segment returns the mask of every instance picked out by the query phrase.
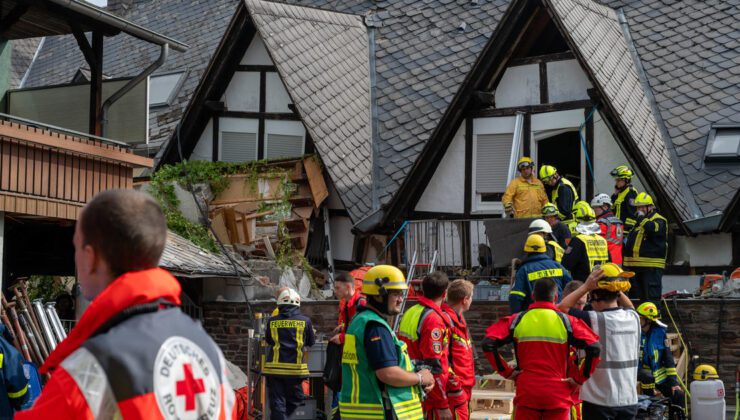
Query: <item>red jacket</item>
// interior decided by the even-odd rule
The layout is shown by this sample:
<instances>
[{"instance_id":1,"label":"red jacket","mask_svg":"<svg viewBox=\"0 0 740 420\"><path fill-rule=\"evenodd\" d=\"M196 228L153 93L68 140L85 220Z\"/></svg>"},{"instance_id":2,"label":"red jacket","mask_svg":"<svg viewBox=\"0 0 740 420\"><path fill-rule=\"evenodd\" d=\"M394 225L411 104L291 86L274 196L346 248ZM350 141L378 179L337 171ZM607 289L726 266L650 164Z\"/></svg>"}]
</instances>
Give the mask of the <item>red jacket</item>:
<instances>
[{"instance_id":1,"label":"red jacket","mask_svg":"<svg viewBox=\"0 0 740 420\"><path fill-rule=\"evenodd\" d=\"M475 368L474 351L466 321L463 315L456 313L448 304L442 303L442 310L451 318L451 323L450 358L452 369L461 386L466 387L473 387L475 384Z\"/></svg>"},{"instance_id":2,"label":"red jacket","mask_svg":"<svg viewBox=\"0 0 740 420\"><path fill-rule=\"evenodd\" d=\"M345 339L345 332L349 324L349 323L356 313L358 308L365 305L366 301L359 291L355 290L354 294L348 301L344 299L340 300L339 309L338 325L341 327L340 338L341 343L343 344Z\"/></svg>"},{"instance_id":3,"label":"red jacket","mask_svg":"<svg viewBox=\"0 0 740 420\"><path fill-rule=\"evenodd\" d=\"M435 387L428 393L423 405L425 411L432 409L445 409L449 407L446 394L447 383L449 376L449 353L450 319L439 306L429 299L419 295L418 304L426 308L417 327L418 339L413 340L399 332L399 336L407 345L410 359L434 366ZM409 309L404 317L413 311Z\"/></svg>"},{"instance_id":4,"label":"red jacket","mask_svg":"<svg viewBox=\"0 0 740 420\"><path fill-rule=\"evenodd\" d=\"M596 219L600 227L601 231L601 236L606 239L611 262L621 265L623 261L622 248L623 250L623 223L620 219L616 218L612 212L605 212Z\"/></svg>"},{"instance_id":5,"label":"red jacket","mask_svg":"<svg viewBox=\"0 0 740 420\"><path fill-rule=\"evenodd\" d=\"M70 334L49 356L40 371L53 373L32 409L15 414L17 419L80 419L113 418L119 414L124 419L165 419L160 410L168 410L175 417L185 416L234 419L234 394L227 381L225 361L220 351L198 324L172 305L179 305L181 288L177 280L164 270L152 269L126 273L115 280L94 299ZM122 312L135 306L138 310ZM153 391L142 393L143 388Z\"/></svg>"},{"instance_id":6,"label":"red jacket","mask_svg":"<svg viewBox=\"0 0 740 420\"><path fill-rule=\"evenodd\" d=\"M549 302L535 302L529 306L528 310L501 319L487 329L483 344L484 354L495 369L503 376L508 378L514 371L498 353L498 348L513 341L517 361L520 372L516 379L517 390L514 400L515 405L538 409L568 409L573 405L571 385L562 380L570 376L579 383L583 383L595 369L599 359L598 337L583 321L560 312L556 306ZM570 345L586 349L587 359L577 372L570 371ZM566 325L570 323L570 334Z\"/></svg>"}]
</instances>

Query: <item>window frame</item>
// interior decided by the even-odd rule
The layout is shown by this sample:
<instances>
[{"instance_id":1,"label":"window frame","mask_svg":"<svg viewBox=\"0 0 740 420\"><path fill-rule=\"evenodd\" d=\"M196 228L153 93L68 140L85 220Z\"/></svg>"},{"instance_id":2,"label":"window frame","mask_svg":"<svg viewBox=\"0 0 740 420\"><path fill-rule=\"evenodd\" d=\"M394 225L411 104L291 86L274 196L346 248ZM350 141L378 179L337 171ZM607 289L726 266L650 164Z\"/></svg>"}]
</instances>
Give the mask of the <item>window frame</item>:
<instances>
[{"instance_id":1,"label":"window frame","mask_svg":"<svg viewBox=\"0 0 740 420\"><path fill-rule=\"evenodd\" d=\"M478 135L511 135L512 143L516 117L514 116L505 116L503 117L497 117L475 118L473 121L472 161L471 188L472 200L471 213L476 214L499 214L503 212L503 205L501 201L483 201L482 194L476 193L476 184L477 168L476 161L478 142ZM503 187L505 192L506 186Z\"/></svg>"},{"instance_id":2,"label":"window frame","mask_svg":"<svg viewBox=\"0 0 740 420\"><path fill-rule=\"evenodd\" d=\"M704 162L709 163L735 163L740 162L740 140L738 141L738 145L734 155L728 154L712 154L711 151L715 141L718 131L725 130L734 130L740 132L740 125L713 125L708 135L704 156Z\"/></svg>"},{"instance_id":3,"label":"window frame","mask_svg":"<svg viewBox=\"0 0 740 420\"><path fill-rule=\"evenodd\" d=\"M189 72L188 70L176 70L168 72L152 75L149 76L147 92L147 102L149 109L156 108L167 107L172 105L172 103L181 89ZM175 75L180 73L180 77L173 87L168 97L164 102L150 103L151 95L152 78L153 79L160 77Z\"/></svg>"}]
</instances>

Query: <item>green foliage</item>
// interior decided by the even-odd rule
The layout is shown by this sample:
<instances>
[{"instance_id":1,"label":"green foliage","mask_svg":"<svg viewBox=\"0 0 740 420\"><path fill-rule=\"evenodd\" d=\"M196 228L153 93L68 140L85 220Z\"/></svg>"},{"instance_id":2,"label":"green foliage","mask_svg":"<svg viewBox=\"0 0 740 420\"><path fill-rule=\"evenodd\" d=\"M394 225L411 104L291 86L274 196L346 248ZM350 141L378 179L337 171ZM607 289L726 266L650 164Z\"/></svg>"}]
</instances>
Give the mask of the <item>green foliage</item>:
<instances>
[{"instance_id":1,"label":"green foliage","mask_svg":"<svg viewBox=\"0 0 740 420\"><path fill-rule=\"evenodd\" d=\"M31 301L40 298L44 302L52 301L61 293L67 291L64 282L59 278L48 276L32 276L28 279L27 284L28 296Z\"/></svg>"}]
</instances>

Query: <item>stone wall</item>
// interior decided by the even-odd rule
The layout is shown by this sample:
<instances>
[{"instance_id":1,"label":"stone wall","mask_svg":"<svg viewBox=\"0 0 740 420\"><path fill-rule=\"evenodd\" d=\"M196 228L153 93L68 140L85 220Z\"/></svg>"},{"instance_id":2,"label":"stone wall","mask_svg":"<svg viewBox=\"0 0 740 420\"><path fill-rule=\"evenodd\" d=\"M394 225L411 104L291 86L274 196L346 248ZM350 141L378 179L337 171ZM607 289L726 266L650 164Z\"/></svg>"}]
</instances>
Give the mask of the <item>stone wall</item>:
<instances>
[{"instance_id":1,"label":"stone wall","mask_svg":"<svg viewBox=\"0 0 740 420\"><path fill-rule=\"evenodd\" d=\"M725 385L728 398L734 399L735 371L740 364L740 300L689 300L668 301L668 307L677 325L683 330L684 336L693 353L701 356L699 361L717 365L717 337L720 336L719 349L719 372ZM247 363L246 345L247 329L252 327L244 303L208 303L203 306L204 326L222 348L227 359L244 369ZM508 302L476 301L466 315L474 344L479 344L484 337L485 329L500 317L508 315ZM337 301L305 302L300 310L311 318L317 333L329 335L337 323L338 307ZM490 372L491 368L483 356L478 345L477 364L477 373L482 374ZM253 312L270 312L275 308L273 303L253 304ZM663 321L673 329L667 311L663 308Z\"/></svg>"}]
</instances>

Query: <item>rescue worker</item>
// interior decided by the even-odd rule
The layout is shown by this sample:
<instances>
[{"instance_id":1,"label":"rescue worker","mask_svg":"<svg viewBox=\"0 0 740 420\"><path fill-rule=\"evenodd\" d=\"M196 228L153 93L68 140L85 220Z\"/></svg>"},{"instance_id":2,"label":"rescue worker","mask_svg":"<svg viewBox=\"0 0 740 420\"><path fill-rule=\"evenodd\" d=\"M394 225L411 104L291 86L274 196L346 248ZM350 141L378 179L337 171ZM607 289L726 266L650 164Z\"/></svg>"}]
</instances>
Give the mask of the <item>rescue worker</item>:
<instances>
[{"instance_id":1,"label":"rescue worker","mask_svg":"<svg viewBox=\"0 0 740 420\"><path fill-rule=\"evenodd\" d=\"M365 298L356 290L355 283L355 279L347 273L341 273L334 279L334 290L336 297L340 300L339 309L338 325L334 331L335 335L331 337L330 341L339 344L343 344L344 340L344 334L349 323L356 313L358 308L365 305Z\"/></svg>"},{"instance_id":2,"label":"rescue worker","mask_svg":"<svg viewBox=\"0 0 740 420\"><path fill-rule=\"evenodd\" d=\"M476 383L474 351L470 334L464 314L469 310L473 299L474 285L469 281L462 279L458 279L451 282L447 292L447 302L442 304L442 309L450 318L452 322L451 333L451 339L449 344L450 360L452 371L461 388L460 392L448 383L448 391L447 395L454 420L466 420L470 418L470 401L472 397L472 390Z\"/></svg>"},{"instance_id":3,"label":"rescue worker","mask_svg":"<svg viewBox=\"0 0 740 420\"><path fill-rule=\"evenodd\" d=\"M568 180L560 175L555 167L549 165L545 165L540 168L539 177L543 183L551 188L550 202L556 206L560 220L569 227L571 234L575 234L575 227L576 223L572 216L573 211L573 207L579 199L576 187Z\"/></svg>"},{"instance_id":4,"label":"rescue worker","mask_svg":"<svg viewBox=\"0 0 740 420\"><path fill-rule=\"evenodd\" d=\"M628 234L636 224L636 210L632 205L632 201L636 198L638 193L631 183L634 174L627 166L622 165L613 169L609 174L614 178L615 184L615 191L611 197L615 216L623 222L624 228L624 233Z\"/></svg>"},{"instance_id":5,"label":"rescue worker","mask_svg":"<svg viewBox=\"0 0 740 420\"><path fill-rule=\"evenodd\" d=\"M657 306L651 302L644 302L638 306L637 311L640 317L642 331L641 342L641 367L638 377L643 394L653 396L656 388L666 397L671 398L672 404L683 408L685 404L685 397L678 380L675 362L670 347L666 345L667 335L667 326L661 322Z\"/></svg>"},{"instance_id":6,"label":"rescue worker","mask_svg":"<svg viewBox=\"0 0 740 420\"><path fill-rule=\"evenodd\" d=\"M624 239L623 232L623 222L612 213L611 208L612 203L611 199L607 194L601 193L594 197L590 203L596 215L596 221L599 225L601 230L601 235L607 242L611 262L622 265L623 260L622 255L622 251Z\"/></svg>"},{"instance_id":7,"label":"rescue worker","mask_svg":"<svg viewBox=\"0 0 740 420\"><path fill-rule=\"evenodd\" d=\"M198 323L180 310L181 285L173 276L157 267L167 239L166 220L157 202L147 194L132 190L108 190L95 196L81 211L74 232L75 265L82 294L91 303L65 340L56 347L40 369L41 373L51 373L51 377L31 409L16 414L16 419L107 419L180 418L235 419L233 391L226 378L226 364L221 351Z\"/></svg>"},{"instance_id":8,"label":"rescue worker","mask_svg":"<svg viewBox=\"0 0 740 420\"><path fill-rule=\"evenodd\" d=\"M551 227L553 237L563 249L567 248L572 236L569 227L560 221L557 208L552 203L547 203L542 209L542 217Z\"/></svg>"},{"instance_id":9,"label":"rescue worker","mask_svg":"<svg viewBox=\"0 0 740 420\"><path fill-rule=\"evenodd\" d=\"M265 337L267 352L262 372L265 377L270 401L270 420L287 420L292 414L304 401L304 397L302 385L303 381L309 374L305 349L314 345L315 337L311 320L300 312L301 299L299 294L291 288L284 288L277 297L278 314L268 319L265 330Z\"/></svg>"},{"instance_id":10,"label":"rescue worker","mask_svg":"<svg viewBox=\"0 0 740 420\"><path fill-rule=\"evenodd\" d=\"M600 236L601 229L595 221L595 214L593 209L585 202L581 201L576 204L574 212L574 216L578 223L576 229L578 233L571 241L569 246L566 250L562 260L562 265L571 272L573 278L584 281L596 265L600 265L610 260L606 239Z\"/></svg>"},{"instance_id":11,"label":"rescue worker","mask_svg":"<svg viewBox=\"0 0 740 420\"><path fill-rule=\"evenodd\" d=\"M522 218L527 218L538 217L542 206L547 202L547 197L543 183L533 175L534 169L534 164L530 157L523 157L518 161L517 168L520 174L517 178L513 179L507 187L502 199L505 211L509 217Z\"/></svg>"},{"instance_id":12,"label":"rescue worker","mask_svg":"<svg viewBox=\"0 0 740 420\"><path fill-rule=\"evenodd\" d=\"M571 396L573 403L570 413L570 420L582 420L582 401L580 398L580 385L575 383L571 387L572 391ZM570 357L572 362L568 369L577 369L580 364L580 361L585 359L585 353L572 346L571 347ZM567 284L563 290L563 298L574 292L576 290L583 285L583 282L578 280L573 280ZM587 295L583 295L576 303L573 307L579 310L583 310L587 303Z\"/></svg>"},{"instance_id":13,"label":"rescue worker","mask_svg":"<svg viewBox=\"0 0 740 420\"><path fill-rule=\"evenodd\" d=\"M407 345L397 338L385 317L399 315L407 286L403 274L398 268L387 265L379 265L372 268L365 274L361 291L367 298L366 306L360 308L346 331L342 360L342 387L340 395L340 412L343 420L396 419L421 420L423 416L419 389L429 392L433 389L435 381L429 369L421 369L416 373L407 351Z\"/></svg>"},{"instance_id":14,"label":"rescue worker","mask_svg":"<svg viewBox=\"0 0 740 420\"><path fill-rule=\"evenodd\" d=\"M629 297L643 301L659 302L662 294L662 278L667 256L667 235L668 223L666 219L657 212L652 197L643 191L632 201L637 210L637 223L630 233L623 251L624 258L623 263L625 267L633 270L636 274L633 280L633 290Z\"/></svg>"},{"instance_id":15,"label":"rescue worker","mask_svg":"<svg viewBox=\"0 0 740 420\"><path fill-rule=\"evenodd\" d=\"M451 411L446 397L447 383L450 375L449 356L449 346L451 322L450 317L442 311L441 306L445 299L449 280L446 274L438 271L425 276L422 281L422 288L423 296L418 296L418 303L406 311L401 319L398 334L399 338L407 344L408 352L412 360L418 365L430 366L435 379L435 387L426 397L423 403L424 418L428 420L433 419L451 419ZM456 391L462 391L458 383Z\"/></svg>"},{"instance_id":16,"label":"rescue worker","mask_svg":"<svg viewBox=\"0 0 740 420\"><path fill-rule=\"evenodd\" d=\"M552 236L552 229L548 222L541 219L536 219L530 223L528 233L530 235L536 234L542 236L546 243L548 257L549 257L557 262L561 262L564 252L564 250L557 241L554 240Z\"/></svg>"},{"instance_id":17,"label":"rescue worker","mask_svg":"<svg viewBox=\"0 0 740 420\"><path fill-rule=\"evenodd\" d=\"M541 278L552 278L556 283L560 294L565 285L572 280L570 273L559 263L548 257L546 253L546 245L544 239L539 235L529 235L524 246L524 251L527 255L521 265L516 271L514 286L512 288L509 295L509 303L511 313L516 313L527 309L532 302L532 293L534 282Z\"/></svg>"},{"instance_id":18,"label":"rescue worker","mask_svg":"<svg viewBox=\"0 0 740 420\"><path fill-rule=\"evenodd\" d=\"M535 282L532 294L535 302L526 310L501 319L486 330L486 336L482 343L485 356L498 373L511 380L516 379L516 392L514 398L514 418L518 420L541 419L568 420L572 404L572 383L583 384L591 375L598 364L600 351L599 338L583 321L559 311L555 304L558 296L558 286L551 278L541 278ZM570 346L585 350L586 357L579 370L570 369ZM509 366L499 353L499 348L513 342L517 365L515 369Z\"/></svg>"},{"instance_id":19,"label":"rescue worker","mask_svg":"<svg viewBox=\"0 0 740 420\"><path fill-rule=\"evenodd\" d=\"M11 343L12 337L4 325L0 324L0 376L2 379L0 382L0 419L12 419L15 411L20 410L22 405L28 401L29 397L29 381L24 372L24 359L18 350Z\"/></svg>"},{"instance_id":20,"label":"rescue worker","mask_svg":"<svg viewBox=\"0 0 740 420\"><path fill-rule=\"evenodd\" d=\"M583 285L565 297L558 306L560 310L584 321L598 334L601 347L603 349L601 362L589 380L581 385L580 396L582 400L582 415L584 420L633 420L637 413L637 374L640 338L640 326L639 317L629 299L624 293L630 289L629 279L634 273L624 271L615 263L606 263L590 274ZM592 310L586 311L575 309L576 303L589 293Z\"/></svg>"}]
</instances>

